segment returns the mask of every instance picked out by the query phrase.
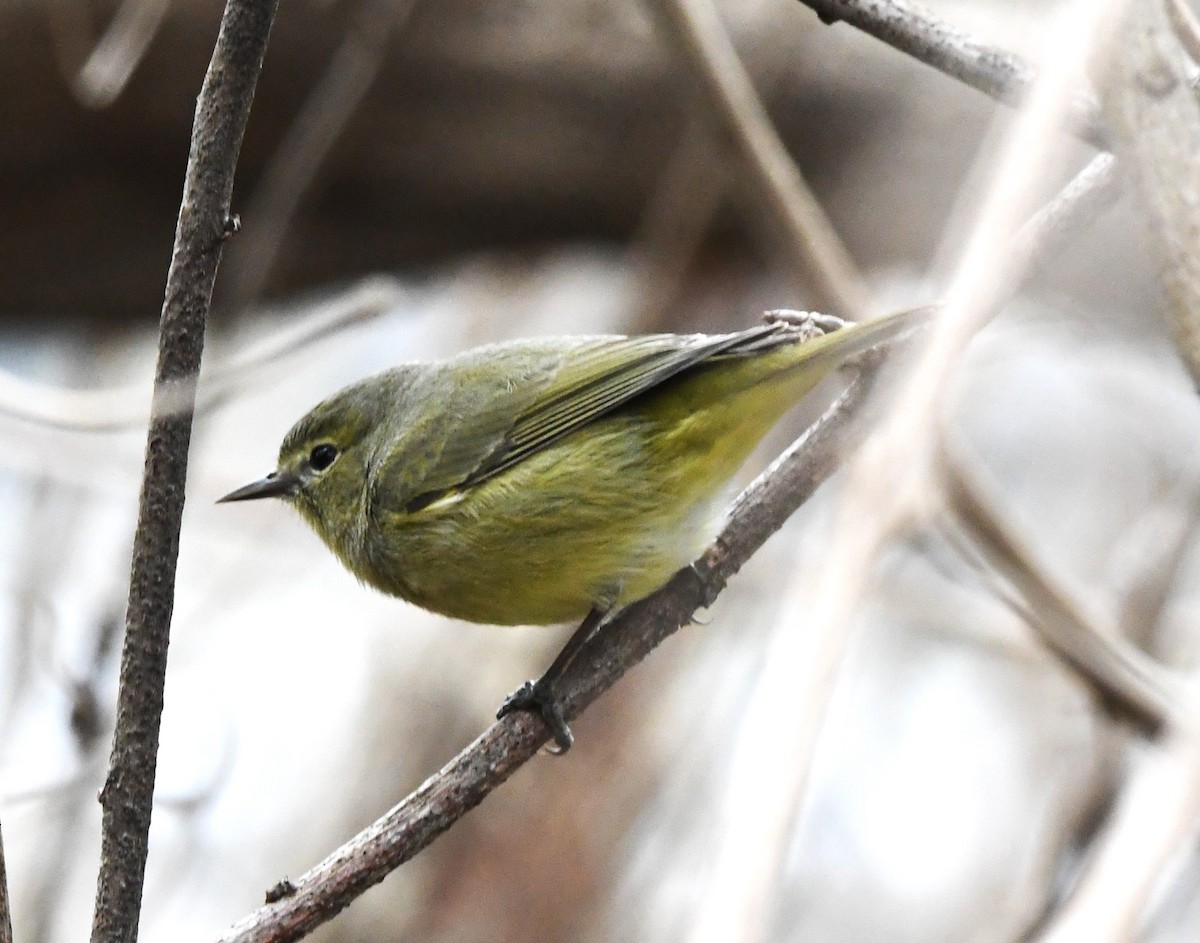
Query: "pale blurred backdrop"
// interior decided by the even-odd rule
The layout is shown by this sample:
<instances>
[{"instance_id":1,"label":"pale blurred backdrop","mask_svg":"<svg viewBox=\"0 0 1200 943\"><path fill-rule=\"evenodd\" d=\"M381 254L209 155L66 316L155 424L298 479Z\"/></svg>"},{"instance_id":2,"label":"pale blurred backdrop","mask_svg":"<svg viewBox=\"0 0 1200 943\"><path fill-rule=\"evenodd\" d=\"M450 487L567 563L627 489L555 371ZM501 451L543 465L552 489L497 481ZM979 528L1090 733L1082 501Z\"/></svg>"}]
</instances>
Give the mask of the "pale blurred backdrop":
<instances>
[{"instance_id":1,"label":"pale blurred backdrop","mask_svg":"<svg viewBox=\"0 0 1200 943\"><path fill-rule=\"evenodd\" d=\"M213 505L217 497L271 469L282 433L323 395L385 366L523 334L739 329L769 308L817 305L744 171L698 120L697 80L641 4L567 0L289 0L281 5L239 169L235 203L245 229L228 244L218 281L190 467L141 938L149 943L213 940L286 874L295 877L398 801L484 729L504 695L550 660L567 631L456 624L360 587L283 505ZM221 13L217 0L1 0L0 14L0 478L6 525L0 544L0 811L18 941L78 941L88 932L99 850L97 792L106 768L154 345L194 101ZM1021 940L1065 888L1124 774L1142 750L935 532L900 541L885 557L839 673L805 799L786 822L788 855L767 919L770 940L959 942ZM565 759L539 757L441 839L317 933L328 941L684 941L705 895L742 718L772 630L807 631L794 580L820 566L836 478L738 576L700 623L682 630L574 724L578 743ZM973 345L955 421L994 479L1012 521L1080 596L1132 627L1149 585L1168 584L1137 644L1184 669L1196 663L1200 560L1181 531L1200 483L1200 406L1166 336L1137 215L1124 202L1076 240ZM724 21L781 134L874 292L874 313L934 297L956 245L945 241L998 105L844 25L828 28L795 0L719 3ZM1052 3L931 0L925 5L988 41L1025 54ZM1180 942L1200 936L1200 856L1181 854L1160 883L1142 939ZM817 415L836 383L780 428L745 480ZM104 389L79 429L53 420L73 404L53 388ZM334 327L291 347L280 340L317 322Z\"/></svg>"}]
</instances>

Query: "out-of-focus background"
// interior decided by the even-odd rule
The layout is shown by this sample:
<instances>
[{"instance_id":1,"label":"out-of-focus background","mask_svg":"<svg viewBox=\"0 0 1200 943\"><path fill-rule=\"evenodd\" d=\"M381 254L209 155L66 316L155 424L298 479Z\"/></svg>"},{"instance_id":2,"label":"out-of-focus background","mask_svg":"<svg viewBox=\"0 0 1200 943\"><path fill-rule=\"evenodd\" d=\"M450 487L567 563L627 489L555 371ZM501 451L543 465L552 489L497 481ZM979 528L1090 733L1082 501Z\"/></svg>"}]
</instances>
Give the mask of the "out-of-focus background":
<instances>
[{"instance_id":1,"label":"out-of-focus background","mask_svg":"<svg viewBox=\"0 0 1200 943\"><path fill-rule=\"evenodd\" d=\"M243 150L234 202L245 229L224 249L188 485L142 940L209 940L262 901L263 889L305 870L408 793L483 729L506 693L547 664L566 630L483 628L438 618L359 586L282 505L214 506L215 498L272 468L280 436L308 407L343 384L400 361L442 355L485 341L542 333L720 330L748 326L767 308L821 306L747 169L708 119L699 80L649 6L588 0L289 0L281 5ZM6 525L0 545L0 811L18 941L80 940L89 926L99 848L97 791L105 774L155 336L195 101L223 5L215 0L2 0L0 15L0 481ZM764 921L776 940L1000 941L1020 939L1058 899L1139 747L936 533L919 533L887 552L839 675L804 802L785 823L787 856ZM538 758L433 846L320 931L319 940L584 941L685 939L713 872L713 844L738 756L732 748L772 630L806 631L806 608L787 587L820 565L835 479L732 582L702 623L680 632L574 725L578 743L566 759ZM1171 666L1196 662L1199 564L1184 527L1195 499L1200 406L1165 334L1139 216L1124 202L1079 237L973 344L954 421L984 462L1012 519L1062 579ZM792 155L865 278L873 313L936 297L978 182L971 169L992 147L993 102L844 25L827 27L795 0L719 3L724 24ZM984 40L1025 54L1054 3L941 0L926 5ZM1200 856L1184 854L1168 868L1143 923L1144 940L1194 940L1200 931ZM784 423L752 473L817 414L832 389Z\"/></svg>"}]
</instances>

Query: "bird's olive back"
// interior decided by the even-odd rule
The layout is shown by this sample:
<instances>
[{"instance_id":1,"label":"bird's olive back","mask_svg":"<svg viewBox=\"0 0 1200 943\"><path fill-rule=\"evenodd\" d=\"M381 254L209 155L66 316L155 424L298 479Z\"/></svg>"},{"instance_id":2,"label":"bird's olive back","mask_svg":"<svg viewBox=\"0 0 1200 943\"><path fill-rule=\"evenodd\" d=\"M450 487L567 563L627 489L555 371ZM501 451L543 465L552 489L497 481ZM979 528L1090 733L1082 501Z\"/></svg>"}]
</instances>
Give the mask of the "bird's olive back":
<instances>
[{"instance_id":1,"label":"bird's olive back","mask_svg":"<svg viewBox=\"0 0 1200 943\"><path fill-rule=\"evenodd\" d=\"M403 511L422 495L435 494L460 485L503 439L519 415L528 410L561 367L565 354L562 339L544 342L531 341L487 346L432 365L402 393L389 420L379 427L370 483L375 507L382 511Z\"/></svg>"}]
</instances>

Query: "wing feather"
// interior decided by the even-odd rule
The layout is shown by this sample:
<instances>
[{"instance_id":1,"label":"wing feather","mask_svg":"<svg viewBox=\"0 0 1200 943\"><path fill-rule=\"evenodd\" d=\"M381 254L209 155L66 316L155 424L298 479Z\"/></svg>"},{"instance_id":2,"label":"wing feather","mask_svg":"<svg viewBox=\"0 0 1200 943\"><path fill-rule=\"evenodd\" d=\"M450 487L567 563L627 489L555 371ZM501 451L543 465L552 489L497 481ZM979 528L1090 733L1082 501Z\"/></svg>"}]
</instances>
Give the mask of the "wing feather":
<instances>
[{"instance_id":1,"label":"wing feather","mask_svg":"<svg viewBox=\"0 0 1200 943\"><path fill-rule=\"evenodd\" d=\"M767 336L780 333L778 325L765 326L729 335L655 335L617 340L564 367L536 401L516 419L511 429L462 482L464 488L489 479L704 360L757 343Z\"/></svg>"},{"instance_id":2,"label":"wing feather","mask_svg":"<svg viewBox=\"0 0 1200 943\"><path fill-rule=\"evenodd\" d=\"M490 479L696 365L716 357L751 354L794 339L795 334L779 324L768 324L731 334L619 336L524 341L473 351L440 364L408 393L415 402L434 395L442 399L435 417L414 406L407 421L389 441L381 442L370 478L370 504L376 511L414 513Z\"/></svg>"}]
</instances>

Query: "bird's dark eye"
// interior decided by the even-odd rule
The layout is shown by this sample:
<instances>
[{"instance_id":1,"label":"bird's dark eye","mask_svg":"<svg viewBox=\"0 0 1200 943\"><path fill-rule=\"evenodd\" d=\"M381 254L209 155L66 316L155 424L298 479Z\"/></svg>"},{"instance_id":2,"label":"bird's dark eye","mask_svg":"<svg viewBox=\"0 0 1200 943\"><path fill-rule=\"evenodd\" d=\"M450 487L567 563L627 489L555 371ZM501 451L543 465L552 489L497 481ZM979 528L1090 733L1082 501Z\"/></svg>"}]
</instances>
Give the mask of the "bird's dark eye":
<instances>
[{"instance_id":1,"label":"bird's dark eye","mask_svg":"<svg viewBox=\"0 0 1200 943\"><path fill-rule=\"evenodd\" d=\"M310 454L309 463L312 468L317 471L322 471L328 468L334 461L338 455L338 451L337 447L329 443L323 443L314 447Z\"/></svg>"}]
</instances>

